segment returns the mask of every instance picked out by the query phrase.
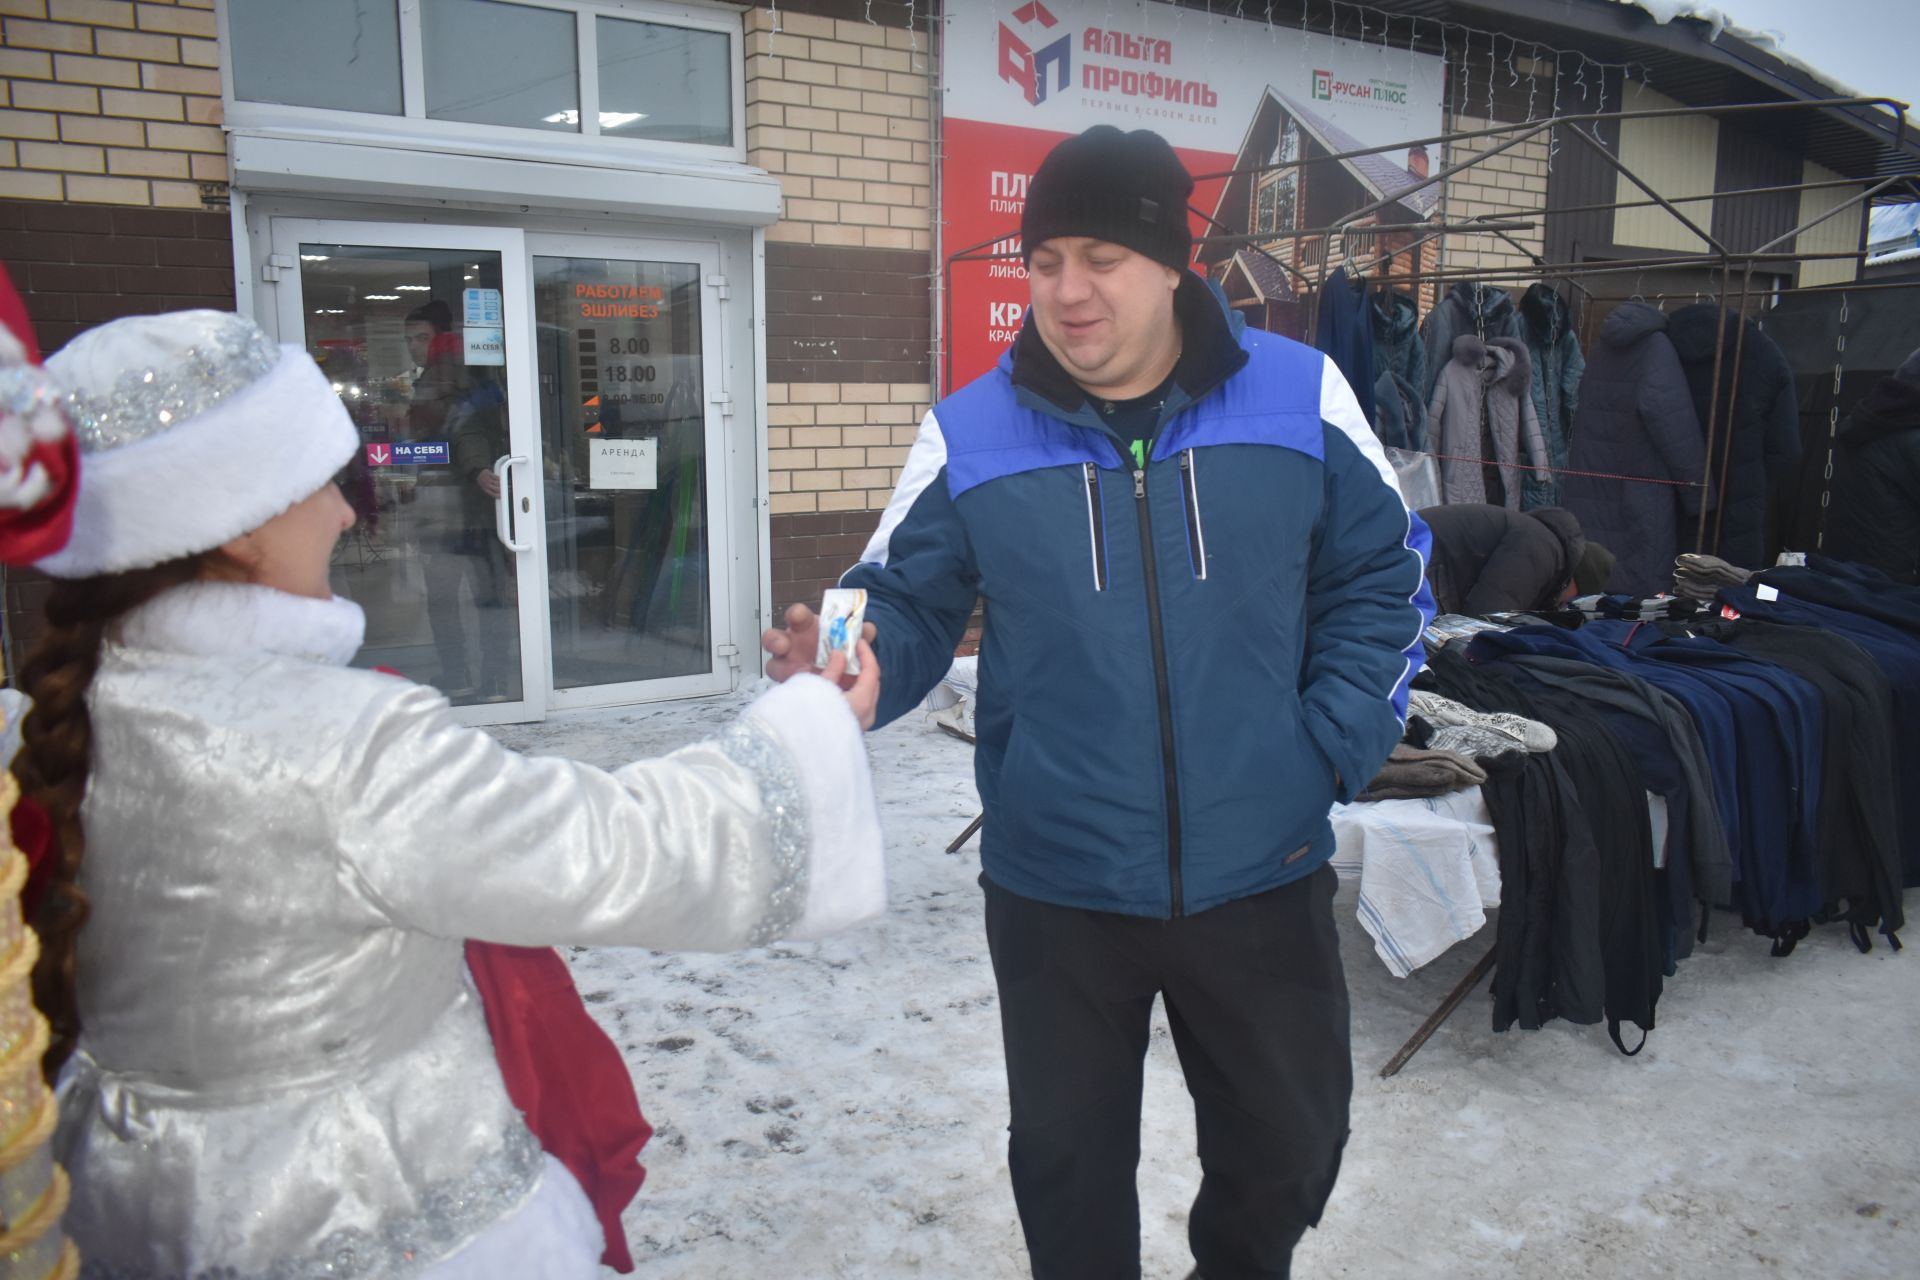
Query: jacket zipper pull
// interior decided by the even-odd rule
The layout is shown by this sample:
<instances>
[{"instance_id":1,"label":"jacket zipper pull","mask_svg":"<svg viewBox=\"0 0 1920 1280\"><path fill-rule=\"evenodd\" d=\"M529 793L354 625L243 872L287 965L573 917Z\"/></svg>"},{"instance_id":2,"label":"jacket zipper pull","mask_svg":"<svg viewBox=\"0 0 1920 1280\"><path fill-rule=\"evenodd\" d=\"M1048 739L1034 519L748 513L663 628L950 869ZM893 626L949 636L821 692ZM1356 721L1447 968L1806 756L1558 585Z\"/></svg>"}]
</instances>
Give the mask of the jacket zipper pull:
<instances>
[{"instance_id":1,"label":"jacket zipper pull","mask_svg":"<svg viewBox=\"0 0 1920 1280\"><path fill-rule=\"evenodd\" d=\"M1145 497L1145 478L1146 474L1143 469L1137 469L1133 471L1134 485L1134 496L1138 499Z\"/></svg>"}]
</instances>

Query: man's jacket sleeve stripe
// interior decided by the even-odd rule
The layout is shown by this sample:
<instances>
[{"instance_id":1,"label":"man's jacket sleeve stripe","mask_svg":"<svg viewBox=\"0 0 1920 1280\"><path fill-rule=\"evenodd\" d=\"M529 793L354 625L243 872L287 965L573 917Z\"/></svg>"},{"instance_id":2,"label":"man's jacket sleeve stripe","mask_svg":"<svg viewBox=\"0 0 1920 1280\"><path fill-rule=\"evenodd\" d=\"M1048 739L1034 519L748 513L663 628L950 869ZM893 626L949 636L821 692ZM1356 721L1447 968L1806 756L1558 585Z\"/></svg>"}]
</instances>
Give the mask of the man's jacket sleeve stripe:
<instances>
[{"instance_id":1,"label":"man's jacket sleeve stripe","mask_svg":"<svg viewBox=\"0 0 1920 1280\"><path fill-rule=\"evenodd\" d=\"M902 475L874 533L861 557L861 563L885 567L890 560L890 540L924 490L940 476L946 465L947 451L945 439L934 412L930 410L923 419L918 435L904 467Z\"/></svg>"},{"instance_id":2,"label":"man's jacket sleeve stripe","mask_svg":"<svg viewBox=\"0 0 1920 1280\"><path fill-rule=\"evenodd\" d=\"M977 597L977 575L964 525L955 508L948 479L946 443L936 416L927 414L897 486L861 561L842 575L841 585L868 591L867 619L876 625L876 651L883 674L878 719L881 726L912 709L947 674Z\"/></svg>"}]
</instances>

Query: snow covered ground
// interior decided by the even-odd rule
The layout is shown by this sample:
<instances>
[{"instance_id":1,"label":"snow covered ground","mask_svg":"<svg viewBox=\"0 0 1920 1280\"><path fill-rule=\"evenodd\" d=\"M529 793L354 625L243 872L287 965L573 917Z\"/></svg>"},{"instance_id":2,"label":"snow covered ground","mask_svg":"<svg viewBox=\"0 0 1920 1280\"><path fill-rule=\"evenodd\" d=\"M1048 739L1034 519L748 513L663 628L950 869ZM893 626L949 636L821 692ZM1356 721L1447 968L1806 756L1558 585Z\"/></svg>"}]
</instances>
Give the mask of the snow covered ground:
<instances>
[{"instance_id":1,"label":"snow covered ground","mask_svg":"<svg viewBox=\"0 0 1920 1280\"><path fill-rule=\"evenodd\" d=\"M1909 1275L1920 1245L1920 949L1858 955L1839 929L1822 929L1783 961L1726 921L1666 987L1656 1030L1639 1058L1620 1057L1600 1027L1492 1034L1484 985L1395 1080L1376 1072L1491 941L1492 926L1405 981L1389 976L1355 922L1351 884L1337 902L1353 1004L1356 1077L1352 1138L1334 1201L1296 1257L1299 1276L1430 1277ZM994 987L980 926L977 844L952 857L942 851L976 811L969 747L912 716L873 737L877 784L890 844L891 909L884 921L827 942L716 956L578 949L570 956L585 1000L625 1052L656 1137L645 1151L649 1181L625 1220L641 1276L666 1278L1019 1277L1028 1275L1004 1164L1004 1085ZM1186 1275L1185 1214L1198 1183L1190 1112L1164 1021L1150 1047L1141 1188L1146 1276ZM744 697L580 715L495 731L512 746L614 766L715 732L745 703Z\"/></svg>"}]
</instances>

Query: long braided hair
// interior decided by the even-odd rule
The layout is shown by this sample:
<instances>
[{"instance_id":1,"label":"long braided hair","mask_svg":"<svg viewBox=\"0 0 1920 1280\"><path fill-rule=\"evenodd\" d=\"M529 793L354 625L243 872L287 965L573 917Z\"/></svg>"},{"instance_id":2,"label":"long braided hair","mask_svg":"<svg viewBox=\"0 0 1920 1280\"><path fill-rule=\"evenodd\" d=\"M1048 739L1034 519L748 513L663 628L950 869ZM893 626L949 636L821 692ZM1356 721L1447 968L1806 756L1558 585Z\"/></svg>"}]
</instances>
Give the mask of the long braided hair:
<instances>
[{"instance_id":1,"label":"long braided hair","mask_svg":"<svg viewBox=\"0 0 1920 1280\"><path fill-rule=\"evenodd\" d=\"M107 630L120 618L168 590L201 577L219 552L202 552L152 567L84 579L55 581L45 607L48 629L20 670L20 685L34 703L22 726L23 745L11 765L23 793L43 806L57 841L56 862L30 920L41 940L42 951L31 978L35 1003L51 1024L51 1042L42 1067L50 1084L73 1050L79 1033L75 955L79 933L90 907L77 882L86 845L80 815L91 769L92 725L86 696L97 671Z\"/></svg>"}]
</instances>

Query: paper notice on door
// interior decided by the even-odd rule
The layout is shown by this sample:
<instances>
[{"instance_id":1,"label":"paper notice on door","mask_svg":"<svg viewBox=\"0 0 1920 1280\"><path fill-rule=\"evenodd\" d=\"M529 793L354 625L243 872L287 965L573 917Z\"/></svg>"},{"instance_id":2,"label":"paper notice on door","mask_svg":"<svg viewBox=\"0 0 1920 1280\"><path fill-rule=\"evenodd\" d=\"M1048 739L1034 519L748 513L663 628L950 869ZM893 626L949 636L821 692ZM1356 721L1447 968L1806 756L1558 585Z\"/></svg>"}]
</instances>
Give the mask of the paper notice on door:
<instances>
[{"instance_id":1,"label":"paper notice on door","mask_svg":"<svg viewBox=\"0 0 1920 1280\"><path fill-rule=\"evenodd\" d=\"M623 440L592 439L588 442L590 447L589 470L589 487L596 490L652 490L658 488L657 469L657 441L649 439Z\"/></svg>"},{"instance_id":2,"label":"paper notice on door","mask_svg":"<svg viewBox=\"0 0 1920 1280\"><path fill-rule=\"evenodd\" d=\"M498 328L504 325L501 291L497 289L477 288L468 288L463 291L464 326L468 328Z\"/></svg>"},{"instance_id":3,"label":"paper notice on door","mask_svg":"<svg viewBox=\"0 0 1920 1280\"><path fill-rule=\"evenodd\" d=\"M463 330L464 344L464 363L469 366L491 365L498 366L504 365L505 361L503 328L497 327L488 328L468 326Z\"/></svg>"}]
</instances>

